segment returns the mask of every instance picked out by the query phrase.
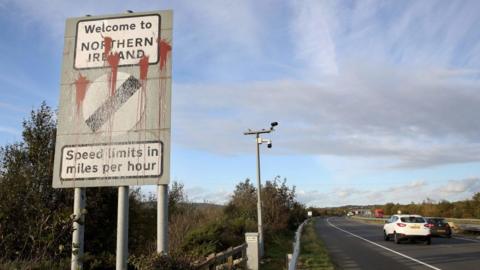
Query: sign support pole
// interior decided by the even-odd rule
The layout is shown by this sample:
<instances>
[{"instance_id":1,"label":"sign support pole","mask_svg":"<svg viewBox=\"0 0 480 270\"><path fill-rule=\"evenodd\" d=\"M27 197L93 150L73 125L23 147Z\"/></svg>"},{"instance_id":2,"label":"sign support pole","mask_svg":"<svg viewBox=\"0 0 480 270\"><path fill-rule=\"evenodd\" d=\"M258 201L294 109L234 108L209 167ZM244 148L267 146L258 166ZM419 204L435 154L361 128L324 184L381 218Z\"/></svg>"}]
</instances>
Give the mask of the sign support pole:
<instances>
[{"instance_id":1,"label":"sign support pole","mask_svg":"<svg viewBox=\"0 0 480 270\"><path fill-rule=\"evenodd\" d=\"M129 197L129 186L120 186L118 189L118 203L117 226L117 237L116 260L116 270L127 270L128 250L128 231Z\"/></svg>"},{"instance_id":2,"label":"sign support pole","mask_svg":"<svg viewBox=\"0 0 480 270\"><path fill-rule=\"evenodd\" d=\"M84 224L85 220L84 216L82 212L85 207L86 197L86 188L74 188L74 199L73 226L72 245L72 249L71 270L83 270L84 241Z\"/></svg>"},{"instance_id":3,"label":"sign support pole","mask_svg":"<svg viewBox=\"0 0 480 270\"><path fill-rule=\"evenodd\" d=\"M168 185L158 185L157 188L157 253L162 254L168 253Z\"/></svg>"}]
</instances>

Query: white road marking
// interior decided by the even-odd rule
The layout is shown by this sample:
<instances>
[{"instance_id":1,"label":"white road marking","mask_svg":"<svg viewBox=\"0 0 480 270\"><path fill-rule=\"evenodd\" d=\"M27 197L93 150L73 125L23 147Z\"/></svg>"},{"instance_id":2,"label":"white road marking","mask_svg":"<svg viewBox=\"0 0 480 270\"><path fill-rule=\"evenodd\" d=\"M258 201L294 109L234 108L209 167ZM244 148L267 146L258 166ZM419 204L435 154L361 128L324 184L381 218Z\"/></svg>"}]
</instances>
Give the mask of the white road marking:
<instances>
[{"instance_id":1,"label":"white road marking","mask_svg":"<svg viewBox=\"0 0 480 270\"><path fill-rule=\"evenodd\" d=\"M339 230L349 234L355 237L365 241L371 244L391 252L408 259L423 265L432 269L438 270L442 270L439 268L435 267L431 265L409 256L391 249L379 244L352 233L346 230L340 228L330 222L329 218L326 219L327 223L331 226Z\"/></svg>"},{"instance_id":2,"label":"white road marking","mask_svg":"<svg viewBox=\"0 0 480 270\"><path fill-rule=\"evenodd\" d=\"M452 238L462 240L469 241L477 243L480 243L480 240L478 240L466 238L454 236L452 236Z\"/></svg>"}]
</instances>

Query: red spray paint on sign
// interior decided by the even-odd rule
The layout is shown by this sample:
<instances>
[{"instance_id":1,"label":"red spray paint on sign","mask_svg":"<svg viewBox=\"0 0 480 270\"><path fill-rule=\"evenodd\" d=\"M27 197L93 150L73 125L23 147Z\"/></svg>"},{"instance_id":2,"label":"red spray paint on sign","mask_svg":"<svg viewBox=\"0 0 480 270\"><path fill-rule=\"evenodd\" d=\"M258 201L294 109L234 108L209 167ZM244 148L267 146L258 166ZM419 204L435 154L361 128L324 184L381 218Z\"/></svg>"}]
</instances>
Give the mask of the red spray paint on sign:
<instances>
[{"instance_id":1,"label":"red spray paint on sign","mask_svg":"<svg viewBox=\"0 0 480 270\"><path fill-rule=\"evenodd\" d=\"M166 102L167 80L165 77L160 76L160 82L159 105L158 109L159 109L158 125L159 129L161 127L161 123L166 121L165 116L166 116L165 109ZM166 63L167 65L168 56L172 49L171 45L165 40L158 38L157 40L158 44L159 66L159 71L161 75L165 71Z\"/></svg>"},{"instance_id":2,"label":"red spray paint on sign","mask_svg":"<svg viewBox=\"0 0 480 270\"><path fill-rule=\"evenodd\" d=\"M147 78L148 71L149 65L149 58L148 56L144 56L140 59L139 63L140 73L140 79L142 82L146 80Z\"/></svg>"},{"instance_id":3,"label":"red spray paint on sign","mask_svg":"<svg viewBox=\"0 0 480 270\"><path fill-rule=\"evenodd\" d=\"M118 53L111 53L111 54L107 56L107 60L111 68L110 81L110 92L111 96L114 96L116 88L117 77L119 60L120 60L120 57Z\"/></svg>"},{"instance_id":4,"label":"red spray paint on sign","mask_svg":"<svg viewBox=\"0 0 480 270\"><path fill-rule=\"evenodd\" d=\"M75 82L76 92L76 99L77 113L79 112L86 94L87 89L88 85L90 82L86 77L79 74L78 78Z\"/></svg>"},{"instance_id":5,"label":"red spray paint on sign","mask_svg":"<svg viewBox=\"0 0 480 270\"><path fill-rule=\"evenodd\" d=\"M163 70L166 64L167 60L168 53L170 52L172 48L170 44L167 43L167 41L160 39L158 39L159 47L160 66L160 71L164 71Z\"/></svg>"},{"instance_id":6,"label":"red spray paint on sign","mask_svg":"<svg viewBox=\"0 0 480 270\"><path fill-rule=\"evenodd\" d=\"M112 38L108 37L104 37L104 53L109 66L111 67L111 72L109 76L109 80L110 96L114 96L116 88L117 77L119 61L120 61L120 55L117 53L113 53L112 54L111 49L113 42L112 43Z\"/></svg>"},{"instance_id":7,"label":"red spray paint on sign","mask_svg":"<svg viewBox=\"0 0 480 270\"><path fill-rule=\"evenodd\" d=\"M110 53L113 42L112 38L108 37L104 37L104 57L107 57Z\"/></svg>"},{"instance_id":8,"label":"red spray paint on sign","mask_svg":"<svg viewBox=\"0 0 480 270\"><path fill-rule=\"evenodd\" d=\"M146 118L146 108L145 110L146 102L146 88L148 72L149 64L149 57L145 55L140 59L139 63L140 79L142 87L138 106L137 116L139 120L140 128L144 129L144 121Z\"/></svg>"}]
</instances>

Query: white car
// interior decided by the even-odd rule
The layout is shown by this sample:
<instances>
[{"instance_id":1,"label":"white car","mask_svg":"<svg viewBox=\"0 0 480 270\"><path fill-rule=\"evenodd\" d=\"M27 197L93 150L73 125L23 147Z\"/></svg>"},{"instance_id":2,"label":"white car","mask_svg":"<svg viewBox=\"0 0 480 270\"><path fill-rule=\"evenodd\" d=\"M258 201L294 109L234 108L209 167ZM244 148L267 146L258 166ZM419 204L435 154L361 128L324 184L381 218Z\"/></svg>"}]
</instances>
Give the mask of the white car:
<instances>
[{"instance_id":1,"label":"white car","mask_svg":"<svg viewBox=\"0 0 480 270\"><path fill-rule=\"evenodd\" d=\"M423 217L419 215L392 215L390 219L386 220L383 228L384 238L387 242L392 238L396 244L399 244L401 240L407 239L412 240L422 240L425 244L430 245L431 243L431 234L429 225Z\"/></svg>"}]
</instances>

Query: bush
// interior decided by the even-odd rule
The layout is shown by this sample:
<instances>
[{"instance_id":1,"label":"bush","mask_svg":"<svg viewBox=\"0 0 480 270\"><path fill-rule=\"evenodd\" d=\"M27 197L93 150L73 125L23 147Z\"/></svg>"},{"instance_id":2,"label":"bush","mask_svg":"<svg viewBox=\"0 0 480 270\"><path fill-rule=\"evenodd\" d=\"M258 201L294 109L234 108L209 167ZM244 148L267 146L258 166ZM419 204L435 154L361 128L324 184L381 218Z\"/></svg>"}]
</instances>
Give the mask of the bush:
<instances>
[{"instance_id":1,"label":"bush","mask_svg":"<svg viewBox=\"0 0 480 270\"><path fill-rule=\"evenodd\" d=\"M204 257L214 252L222 250L227 247L222 245L221 236L224 229L222 225L214 222L192 230L187 235L184 242L183 247L183 251L188 254L196 258Z\"/></svg>"},{"instance_id":2,"label":"bush","mask_svg":"<svg viewBox=\"0 0 480 270\"><path fill-rule=\"evenodd\" d=\"M175 257L156 254L149 254L151 255L131 256L129 259L129 269L132 268L138 270L159 270L163 269L174 270L192 270L196 269L189 263L190 259L186 257Z\"/></svg>"}]
</instances>

